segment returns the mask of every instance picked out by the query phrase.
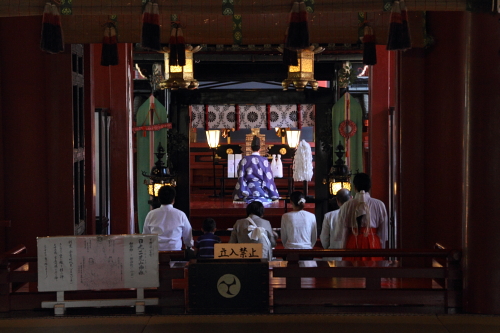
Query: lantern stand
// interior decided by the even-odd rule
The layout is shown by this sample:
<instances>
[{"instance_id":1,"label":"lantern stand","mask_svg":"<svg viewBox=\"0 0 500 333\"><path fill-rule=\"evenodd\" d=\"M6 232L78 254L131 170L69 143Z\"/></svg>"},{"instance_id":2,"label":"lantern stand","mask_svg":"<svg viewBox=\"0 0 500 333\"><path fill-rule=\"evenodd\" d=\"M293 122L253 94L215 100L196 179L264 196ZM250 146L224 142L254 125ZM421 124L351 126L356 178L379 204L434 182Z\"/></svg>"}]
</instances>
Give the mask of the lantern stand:
<instances>
[{"instance_id":1,"label":"lantern stand","mask_svg":"<svg viewBox=\"0 0 500 333\"><path fill-rule=\"evenodd\" d=\"M345 164L343 157L345 153L344 148L340 141L335 152L338 159L336 160L335 165L331 167L329 175L329 191L332 196L336 196L337 192L341 189L344 188L350 191L351 189L350 179L351 173L348 168Z\"/></svg>"},{"instance_id":2,"label":"lantern stand","mask_svg":"<svg viewBox=\"0 0 500 333\"><path fill-rule=\"evenodd\" d=\"M213 195L209 197L219 197L222 195L217 195L216 192L216 172L215 168L216 150L218 146L220 137L220 130L207 130L206 132L207 140L208 144L212 151L212 155L213 177Z\"/></svg>"},{"instance_id":3,"label":"lantern stand","mask_svg":"<svg viewBox=\"0 0 500 333\"><path fill-rule=\"evenodd\" d=\"M151 170L150 174L148 174L144 171L142 171L142 176L149 178L149 181L145 179L144 184L148 186L148 192L152 199L148 200L148 204L150 204L154 210L162 205L159 203L158 192L160 188L167 185L175 187L176 185L176 180L174 176L170 174L168 167L165 166L165 162L162 161L162 159L165 155L165 149L162 147L161 142L158 144L157 151L155 154L158 160L155 162L155 166Z\"/></svg>"}]
</instances>

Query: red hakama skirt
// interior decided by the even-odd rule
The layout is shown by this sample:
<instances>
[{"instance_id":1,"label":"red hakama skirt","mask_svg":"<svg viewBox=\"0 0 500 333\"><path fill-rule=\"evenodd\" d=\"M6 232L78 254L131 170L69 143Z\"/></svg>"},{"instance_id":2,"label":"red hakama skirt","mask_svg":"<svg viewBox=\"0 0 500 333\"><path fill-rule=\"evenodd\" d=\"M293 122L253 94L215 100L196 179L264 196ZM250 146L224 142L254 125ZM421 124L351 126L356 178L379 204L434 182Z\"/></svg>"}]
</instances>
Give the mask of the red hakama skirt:
<instances>
[{"instance_id":1,"label":"red hakama skirt","mask_svg":"<svg viewBox=\"0 0 500 333\"><path fill-rule=\"evenodd\" d=\"M365 236L366 228L360 228L358 231L358 235L350 234L347 239L346 245L346 249L381 249L381 244L380 239L377 234L377 228L370 228L368 235ZM344 257L343 260L348 261L380 261L384 259L381 257Z\"/></svg>"}]
</instances>

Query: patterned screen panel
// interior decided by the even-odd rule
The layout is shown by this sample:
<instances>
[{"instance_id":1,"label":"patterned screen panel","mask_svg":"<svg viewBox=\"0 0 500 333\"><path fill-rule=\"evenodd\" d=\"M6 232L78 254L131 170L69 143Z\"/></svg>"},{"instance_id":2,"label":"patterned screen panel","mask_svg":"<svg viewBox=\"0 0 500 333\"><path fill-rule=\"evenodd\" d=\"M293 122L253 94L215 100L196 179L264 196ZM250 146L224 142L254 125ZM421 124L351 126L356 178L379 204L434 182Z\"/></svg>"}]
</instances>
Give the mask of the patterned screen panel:
<instances>
[{"instance_id":1,"label":"patterned screen panel","mask_svg":"<svg viewBox=\"0 0 500 333\"><path fill-rule=\"evenodd\" d=\"M197 105L191 105L191 119L193 128L206 128L206 123L208 120L208 129L241 128L268 128L273 128L277 127L290 128L313 127L315 123L315 109L313 104L302 104L298 105L294 104L284 105L270 105L269 110L265 104L245 105L238 106L234 105ZM239 111L239 122L237 127L236 116ZM300 114L297 113L297 107L300 107Z\"/></svg>"}]
</instances>

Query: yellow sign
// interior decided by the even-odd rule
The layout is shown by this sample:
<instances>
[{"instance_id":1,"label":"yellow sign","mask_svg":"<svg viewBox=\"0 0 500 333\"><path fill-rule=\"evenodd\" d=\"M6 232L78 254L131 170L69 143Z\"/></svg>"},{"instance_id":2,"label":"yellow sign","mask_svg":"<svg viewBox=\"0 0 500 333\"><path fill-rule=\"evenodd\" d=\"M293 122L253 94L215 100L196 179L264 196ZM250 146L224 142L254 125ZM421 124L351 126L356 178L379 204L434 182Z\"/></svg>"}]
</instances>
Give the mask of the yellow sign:
<instances>
[{"instance_id":1,"label":"yellow sign","mask_svg":"<svg viewBox=\"0 0 500 333\"><path fill-rule=\"evenodd\" d=\"M214 259L262 259L262 243L220 243L218 244L214 244Z\"/></svg>"}]
</instances>

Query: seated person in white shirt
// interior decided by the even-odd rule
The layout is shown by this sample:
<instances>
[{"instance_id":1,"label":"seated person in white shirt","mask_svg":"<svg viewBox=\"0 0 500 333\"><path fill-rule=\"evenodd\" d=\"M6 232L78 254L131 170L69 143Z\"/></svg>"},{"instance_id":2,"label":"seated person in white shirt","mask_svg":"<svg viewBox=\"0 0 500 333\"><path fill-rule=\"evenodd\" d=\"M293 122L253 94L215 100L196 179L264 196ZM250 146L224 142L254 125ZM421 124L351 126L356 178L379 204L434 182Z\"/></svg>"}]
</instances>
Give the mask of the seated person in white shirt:
<instances>
[{"instance_id":1,"label":"seated person in white shirt","mask_svg":"<svg viewBox=\"0 0 500 333\"><path fill-rule=\"evenodd\" d=\"M305 210L305 205L306 201L303 193L299 191L296 191L291 194L290 199L293 210L282 215L281 224L281 238L284 249L313 249L314 246L317 240L317 233L316 218L314 214Z\"/></svg>"},{"instance_id":2,"label":"seated person in white shirt","mask_svg":"<svg viewBox=\"0 0 500 333\"><path fill-rule=\"evenodd\" d=\"M192 249L193 245L192 228L186 214L180 210L173 207L175 201L176 193L175 188L167 185L160 188L158 195L161 206L149 212L146 216L142 234L158 234L159 251L174 251L182 249L182 241L187 249Z\"/></svg>"},{"instance_id":3,"label":"seated person in white shirt","mask_svg":"<svg viewBox=\"0 0 500 333\"><path fill-rule=\"evenodd\" d=\"M337 217L341 206L352 198L349 190L342 188L337 193L335 197L336 202L339 209L334 210L329 212L324 215L320 237L321 243L324 249L342 249L342 243L334 241L334 236L335 226L337 221ZM342 258L332 257L325 257L324 260L342 260Z\"/></svg>"}]
</instances>

